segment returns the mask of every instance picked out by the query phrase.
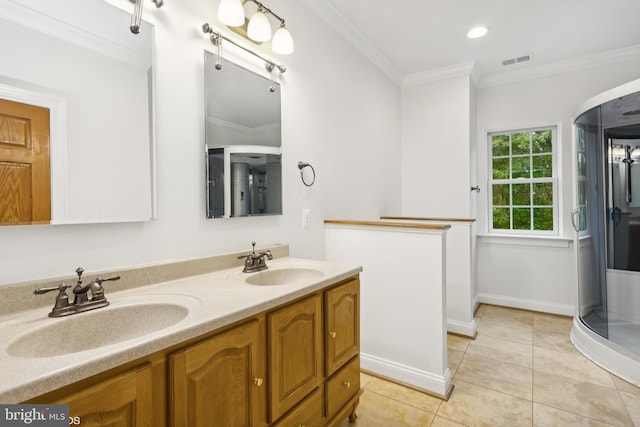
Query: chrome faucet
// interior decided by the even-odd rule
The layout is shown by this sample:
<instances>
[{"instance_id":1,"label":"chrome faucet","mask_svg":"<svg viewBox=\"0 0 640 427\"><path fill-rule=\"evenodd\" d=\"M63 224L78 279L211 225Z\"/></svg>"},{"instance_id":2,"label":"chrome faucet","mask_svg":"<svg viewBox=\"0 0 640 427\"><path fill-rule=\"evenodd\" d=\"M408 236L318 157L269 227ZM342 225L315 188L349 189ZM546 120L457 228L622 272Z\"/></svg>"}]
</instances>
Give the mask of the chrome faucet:
<instances>
[{"instance_id":1,"label":"chrome faucet","mask_svg":"<svg viewBox=\"0 0 640 427\"><path fill-rule=\"evenodd\" d=\"M238 256L238 259L246 258L244 267L243 272L248 273L255 272L267 269L268 267L264 258L266 258L270 260L274 259L272 253L268 250L256 254L255 249L256 242L253 240L252 245L253 248L252 253L245 255Z\"/></svg>"},{"instance_id":2,"label":"chrome faucet","mask_svg":"<svg viewBox=\"0 0 640 427\"><path fill-rule=\"evenodd\" d=\"M84 270L81 266L76 269L78 277L76 285L73 289L74 299L72 304L69 303L69 297L65 291L72 286L62 283L56 287L43 288L39 288L34 291L34 294L43 294L52 291L58 291L53 309L49 314L50 317L60 317L78 313L110 305L104 294L103 282L110 281L119 280L121 276L115 276L104 278L98 277L87 284L83 284L82 277ZM91 298L87 295L91 292Z\"/></svg>"}]
</instances>

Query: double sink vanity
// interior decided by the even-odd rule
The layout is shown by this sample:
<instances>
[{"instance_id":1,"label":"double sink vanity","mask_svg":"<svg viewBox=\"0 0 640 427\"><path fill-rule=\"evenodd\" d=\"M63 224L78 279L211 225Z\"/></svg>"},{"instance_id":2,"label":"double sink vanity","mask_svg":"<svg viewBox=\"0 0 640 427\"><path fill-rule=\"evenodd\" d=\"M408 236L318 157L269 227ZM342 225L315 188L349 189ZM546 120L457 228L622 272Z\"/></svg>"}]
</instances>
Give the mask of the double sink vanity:
<instances>
[{"instance_id":1,"label":"double sink vanity","mask_svg":"<svg viewBox=\"0 0 640 427\"><path fill-rule=\"evenodd\" d=\"M347 417L354 419L359 396L359 273L362 267L288 257L288 247L261 271L245 273L236 253L198 261L199 268L177 262L172 279L137 287L115 282L104 283L104 292L109 301L109 306L62 317L47 317L51 306L42 306L12 313L0 318L0 334L3 344L0 352L3 380L0 384L0 403L58 403L70 405L70 416L80 417L83 426L102 425L107 420L121 425L170 426L290 425L319 426L338 425ZM154 276L154 266L130 272L133 277ZM222 268L190 275L208 263ZM45 298L53 304L53 294L30 298ZM126 283L127 271L119 272Z\"/></svg>"}]
</instances>

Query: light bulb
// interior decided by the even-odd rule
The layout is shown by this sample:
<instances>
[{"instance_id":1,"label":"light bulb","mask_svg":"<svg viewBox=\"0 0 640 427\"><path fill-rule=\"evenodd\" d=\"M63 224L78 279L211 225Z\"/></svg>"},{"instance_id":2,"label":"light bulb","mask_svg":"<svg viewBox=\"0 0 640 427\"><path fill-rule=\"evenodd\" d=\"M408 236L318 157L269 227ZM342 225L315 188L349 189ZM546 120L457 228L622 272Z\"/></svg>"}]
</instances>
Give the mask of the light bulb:
<instances>
[{"instance_id":1,"label":"light bulb","mask_svg":"<svg viewBox=\"0 0 640 427\"><path fill-rule=\"evenodd\" d=\"M241 0L221 0L219 5L218 12L218 19L226 25L236 27L244 25L245 19L243 6Z\"/></svg>"},{"instance_id":2,"label":"light bulb","mask_svg":"<svg viewBox=\"0 0 640 427\"><path fill-rule=\"evenodd\" d=\"M487 34L488 30L486 27L479 26L472 29L467 33L467 37L472 39L479 38Z\"/></svg>"},{"instance_id":3,"label":"light bulb","mask_svg":"<svg viewBox=\"0 0 640 427\"><path fill-rule=\"evenodd\" d=\"M283 23L278 30L276 30L272 40L272 49L275 53L282 54L289 54L294 51L294 47L292 38L290 33Z\"/></svg>"},{"instance_id":4,"label":"light bulb","mask_svg":"<svg viewBox=\"0 0 640 427\"><path fill-rule=\"evenodd\" d=\"M262 42L267 41L271 39L271 27L267 17L260 8L251 18L248 25L247 33L248 37L255 41Z\"/></svg>"}]
</instances>

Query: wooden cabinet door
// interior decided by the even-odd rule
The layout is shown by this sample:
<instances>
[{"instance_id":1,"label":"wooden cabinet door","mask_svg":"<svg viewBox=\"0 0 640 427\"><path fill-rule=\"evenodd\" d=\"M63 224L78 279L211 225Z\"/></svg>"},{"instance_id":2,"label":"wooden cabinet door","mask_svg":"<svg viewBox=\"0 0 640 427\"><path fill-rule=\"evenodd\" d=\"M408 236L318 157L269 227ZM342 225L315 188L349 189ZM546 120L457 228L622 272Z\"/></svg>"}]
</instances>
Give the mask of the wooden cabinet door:
<instances>
[{"instance_id":1,"label":"wooden cabinet door","mask_svg":"<svg viewBox=\"0 0 640 427\"><path fill-rule=\"evenodd\" d=\"M263 322L256 319L234 328L171 355L170 360L170 417L174 427L232 427L261 426L265 424L266 400L264 337Z\"/></svg>"},{"instance_id":2,"label":"wooden cabinet door","mask_svg":"<svg viewBox=\"0 0 640 427\"><path fill-rule=\"evenodd\" d=\"M355 355L359 353L360 322L359 305L359 280L355 279L325 292L326 352L325 362L326 366L326 375L329 376L351 359Z\"/></svg>"},{"instance_id":3,"label":"wooden cabinet door","mask_svg":"<svg viewBox=\"0 0 640 427\"><path fill-rule=\"evenodd\" d=\"M51 218L50 162L49 143L49 109L0 99L0 225L36 224L49 223Z\"/></svg>"},{"instance_id":4,"label":"wooden cabinet door","mask_svg":"<svg viewBox=\"0 0 640 427\"><path fill-rule=\"evenodd\" d=\"M322 383L322 301L320 295L315 295L270 313L268 317L269 345L269 353L271 364L270 397L270 421L273 422L293 407Z\"/></svg>"},{"instance_id":5,"label":"wooden cabinet door","mask_svg":"<svg viewBox=\"0 0 640 427\"><path fill-rule=\"evenodd\" d=\"M154 425L154 414L152 402L152 377L150 364L83 389L51 403L70 405L70 417L79 418L81 427L150 427Z\"/></svg>"}]
</instances>

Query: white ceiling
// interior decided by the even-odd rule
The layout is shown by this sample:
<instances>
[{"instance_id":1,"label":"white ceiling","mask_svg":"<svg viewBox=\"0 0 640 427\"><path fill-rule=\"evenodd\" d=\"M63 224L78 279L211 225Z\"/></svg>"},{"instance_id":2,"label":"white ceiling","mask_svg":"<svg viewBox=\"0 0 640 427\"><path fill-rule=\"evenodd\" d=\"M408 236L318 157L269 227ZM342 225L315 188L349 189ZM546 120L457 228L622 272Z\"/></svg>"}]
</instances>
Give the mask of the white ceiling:
<instances>
[{"instance_id":1,"label":"white ceiling","mask_svg":"<svg viewBox=\"0 0 640 427\"><path fill-rule=\"evenodd\" d=\"M640 57L640 0L397 0L391 1L357 0L302 0L308 7L340 32L397 82L415 74L474 62L481 76L550 64L569 59L588 56L622 49L627 56ZM490 32L481 39L467 39L466 32L476 25L485 25ZM500 63L506 59L522 56L533 53L533 61L505 67Z\"/></svg>"}]
</instances>

